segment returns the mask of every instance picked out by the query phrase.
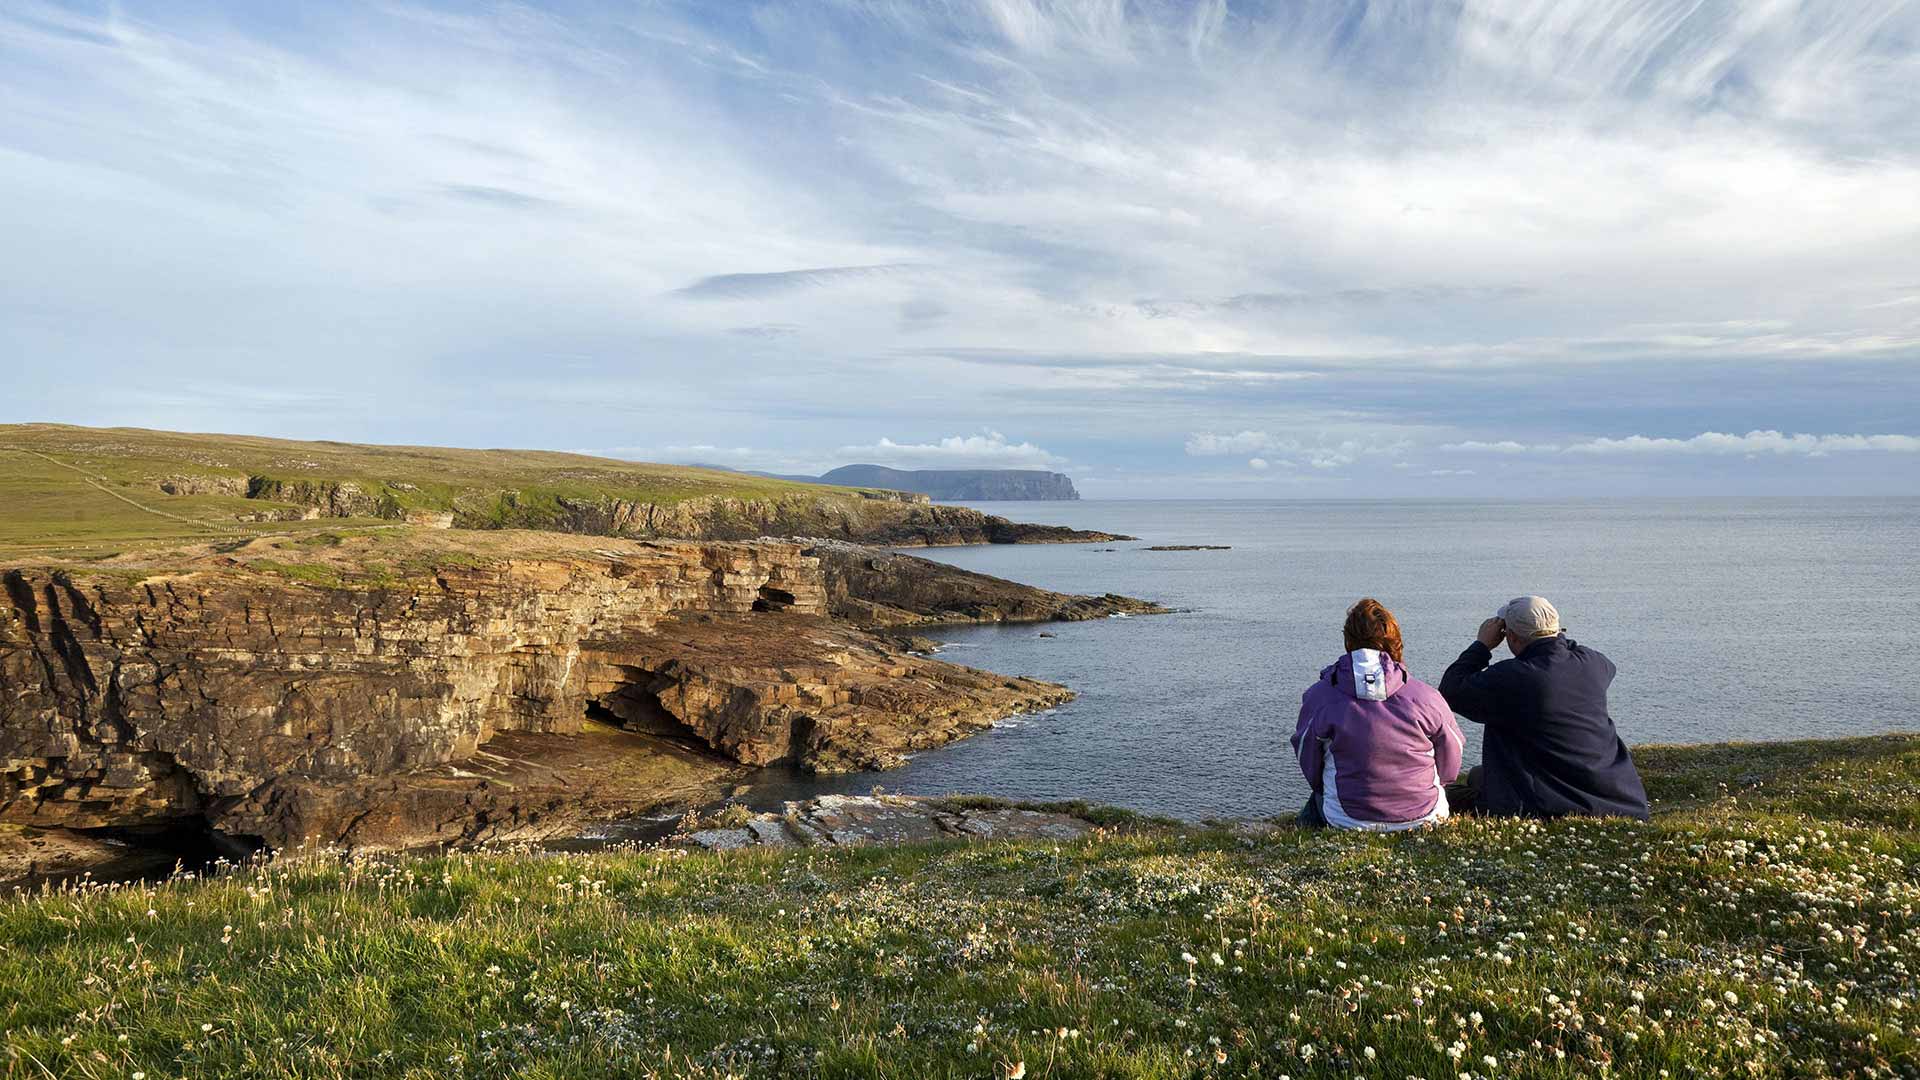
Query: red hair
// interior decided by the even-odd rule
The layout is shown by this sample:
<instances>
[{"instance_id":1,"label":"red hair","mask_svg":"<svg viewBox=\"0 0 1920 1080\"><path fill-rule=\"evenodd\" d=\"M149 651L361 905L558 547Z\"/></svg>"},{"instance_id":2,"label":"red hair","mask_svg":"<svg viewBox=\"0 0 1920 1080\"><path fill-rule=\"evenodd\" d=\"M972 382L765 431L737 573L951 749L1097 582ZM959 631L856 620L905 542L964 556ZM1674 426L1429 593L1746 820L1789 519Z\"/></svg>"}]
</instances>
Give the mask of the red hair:
<instances>
[{"instance_id":1,"label":"red hair","mask_svg":"<svg viewBox=\"0 0 1920 1080\"><path fill-rule=\"evenodd\" d=\"M1402 662L1403 643L1400 628L1393 614L1375 599L1364 598L1352 606L1347 613L1344 629L1344 639L1347 652L1364 648L1376 650L1387 655L1397 662Z\"/></svg>"}]
</instances>

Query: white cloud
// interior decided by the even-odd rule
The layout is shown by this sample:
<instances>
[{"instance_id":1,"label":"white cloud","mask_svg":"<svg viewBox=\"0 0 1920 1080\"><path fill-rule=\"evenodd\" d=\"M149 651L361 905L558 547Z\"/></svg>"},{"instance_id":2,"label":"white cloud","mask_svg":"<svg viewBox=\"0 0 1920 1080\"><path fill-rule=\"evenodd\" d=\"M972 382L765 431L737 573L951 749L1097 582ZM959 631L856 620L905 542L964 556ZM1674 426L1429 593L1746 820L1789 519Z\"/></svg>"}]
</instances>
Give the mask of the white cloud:
<instances>
[{"instance_id":1,"label":"white cloud","mask_svg":"<svg viewBox=\"0 0 1920 1080\"><path fill-rule=\"evenodd\" d=\"M715 460L723 458L735 460L748 460L765 451L756 451L750 447L721 447L709 444L695 444L684 446L670 446L663 449L665 453L675 459L691 455L698 455L710 460ZM630 451L635 448L614 448L613 452Z\"/></svg>"},{"instance_id":2,"label":"white cloud","mask_svg":"<svg viewBox=\"0 0 1920 1080\"><path fill-rule=\"evenodd\" d=\"M1621 437L1600 437L1563 446L1551 443L1525 444L1510 440L1491 442L1469 440L1440 445L1439 450L1507 455L1564 453L1590 455L1648 455L1671 454L1715 455L1792 455L1823 456L1830 453L1869 452L1920 453L1920 437L1901 434L1791 434L1769 429L1736 434L1709 431L1685 438L1649 436L1638 434Z\"/></svg>"},{"instance_id":3,"label":"white cloud","mask_svg":"<svg viewBox=\"0 0 1920 1080\"><path fill-rule=\"evenodd\" d=\"M1529 445L1510 440L1504 440L1493 442L1467 440L1459 442L1444 444L1438 449L1445 451L1508 454L1521 454L1553 451L1558 448L1551 445Z\"/></svg>"},{"instance_id":4,"label":"white cloud","mask_svg":"<svg viewBox=\"0 0 1920 1080\"><path fill-rule=\"evenodd\" d=\"M1248 463L1255 469L1265 469L1273 465L1289 468L1304 464L1316 469L1329 470L1347 467L1362 458L1398 454L1414 445L1407 438L1337 439L1322 437L1312 442L1257 430L1243 430L1232 434L1194 433L1184 443L1188 456L1226 456L1257 452L1261 455Z\"/></svg>"},{"instance_id":5,"label":"white cloud","mask_svg":"<svg viewBox=\"0 0 1920 1080\"><path fill-rule=\"evenodd\" d=\"M1741 435L1708 431L1685 439L1632 435L1622 438L1599 438L1567 447L1567 452L1587 454L1795 454L1816 456L1839 452L1879 451L1905 453L1920 453L1920 437L1898 434L1788 434L1775 430L1754 430Z\"/></svg>"},{"instance_id":6,"label":"white cloud","mask_svg":"<svg viewBox=\"0 0 1920 1080\"><path fill-rule=\"evenodd\" d=\"M648 447L624 446L574 449L570 452L629 461L709 466L747 471L761 471L799 475L817 475L832 466L824 464L825 455L745 446L721 446L709 444L687 444Z\"/></svg>"},{"instance_id":7,"label":"white cloud","mask_svg":"<svg viewBox=\"0 0 1920 1080\"><path fill-rule=\"evenodd\" d=\"M1068 460L1030 442L1011 443L1001 432L989 430L975 435L945 437L931 443L898 443L884 436L874 444L842 446L835 453L847 463L868 463L909 467L960 468L1050 468L1065 466Z\"/></svg>"},{"instance_id":8,"label":"white cloud","mask_svg":"<svg viewBox=\"0 0 1920 1080\"><path fill-rule=\"evenodd\" d=\"M1263 471L1269 469L1269 463L1266 459L1259 457L1253 457L1248 460L1249 467L1257 471Z\"/></svg>"},{"instance_id":9,"label":"white cloud","mask_svg":"<svg viewBox=\"0 0 1920 1080\"><path fill-rule=\"evenodd\" d=\"M1191 456L1218 456L1235 455L1272 448L1280 445L1270 434L1260 431L1247 430L1232 434L1196 433L1188 438L1185 444L1185 452Z\"/></svg>"}]
</instances>

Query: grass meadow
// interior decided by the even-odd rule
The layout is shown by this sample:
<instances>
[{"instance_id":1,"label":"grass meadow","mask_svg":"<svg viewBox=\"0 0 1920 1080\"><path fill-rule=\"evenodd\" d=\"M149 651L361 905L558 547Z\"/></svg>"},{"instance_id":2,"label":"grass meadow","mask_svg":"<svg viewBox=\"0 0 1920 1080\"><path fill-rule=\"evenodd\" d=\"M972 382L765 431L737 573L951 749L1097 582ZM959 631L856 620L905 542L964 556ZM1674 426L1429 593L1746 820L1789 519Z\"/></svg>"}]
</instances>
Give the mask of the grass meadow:
<instances>
[{"instance_id":1,"label":"grass meadow","mask_svg":"<svg viewBox=\"0 0 1920 1080\"><path fill-rule=\"evenodd\" d=\"M1920 880L1920 737L1642 751L1656 822L1466 820L1392 837L1119 823L1086 840L699 853L634 849L568 854L515 850L362 859L322 856L240 867L210 879L45 889L0 902L0 1072L9 1077L983 1077L1426 1077L1883 1077L1920 1075Z\"/></svg>"},{"instance_id":2,"label":"grass meadow","mask_svg":"<svg viewBox=\"0 0 1920 1080\"><path fill-rule=\"evenodd\" d=\"M116 428L103 429L44 424L0 424L0 558L46 556L101 558L167 543L232 540L403 520L409 512L452 512L463 526L482 528L545 528L565 515L567 503L598 505L615 501L669 505L695 498L777 499L791 497L858 500L861 490L802 484L712 469L624 461L557 452L364 445ZM298 517L305 505L325 502L322 493L345 485L355 493L358 517L338 517L326 522L267 520L277 515ZM167 493L161 485L192 479L196 493Z\"/></svg>"}]
</instances>

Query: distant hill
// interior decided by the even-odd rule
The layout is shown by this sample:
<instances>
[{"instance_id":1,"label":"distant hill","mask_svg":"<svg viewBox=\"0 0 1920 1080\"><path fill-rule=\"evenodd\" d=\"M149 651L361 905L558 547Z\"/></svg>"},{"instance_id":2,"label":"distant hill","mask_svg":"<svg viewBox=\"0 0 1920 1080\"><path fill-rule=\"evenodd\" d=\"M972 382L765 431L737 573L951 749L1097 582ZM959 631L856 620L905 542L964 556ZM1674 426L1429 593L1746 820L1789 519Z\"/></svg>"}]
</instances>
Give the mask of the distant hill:
<instances>
[{"instance_id":1,"label":"distant hill","mask_svg":"<svg viewBox=\"0 0 1920 1080\"><path fill-rule=\"evenodd\" d=\"M922 493L936 499L954 501L1076 500L1080 497L1070 478L1063 474L1039 470L900 470L870 464L855 464L834 469L819 478L822 483L846 486L876 487Z\"/></svg>"},{"instance_id":2,"label":"distant hill","mask_svg":"<svg viewBox=\"0 0 1920 1080\"><path fill-rule=\"evenodd\" d=\"M934 499L946 501L1003 501L1076 500L1080 497L1068 475L1040 470L899 470L872 464L846 465L817 477L756 472L750 474L771 479L884 489L925 494Z\"/></svg>"}]
</instances>

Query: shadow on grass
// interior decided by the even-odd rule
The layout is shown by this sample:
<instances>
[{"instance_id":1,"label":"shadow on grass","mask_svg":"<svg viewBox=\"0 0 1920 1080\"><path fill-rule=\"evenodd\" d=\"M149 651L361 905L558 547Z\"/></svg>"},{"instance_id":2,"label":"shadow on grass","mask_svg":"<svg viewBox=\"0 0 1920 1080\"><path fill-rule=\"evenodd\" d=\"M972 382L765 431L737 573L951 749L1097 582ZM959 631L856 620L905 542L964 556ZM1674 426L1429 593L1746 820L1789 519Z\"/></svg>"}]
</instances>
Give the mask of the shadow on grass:
<instances>
[{"instance_id":1,"label":"shadow on grass","mask_svg":"<svg viewBox=\"0 0 1920 1080\"><path fill-rule=\"evenodd\" d=\"M1811 799L1825 811L1862 809L1870 785L1862 784L1863 774L1885 772L1889 780L1912 782L1915 758L1920 756L1920 734L1893 734L1845 739L1723 743L1691 746L1655 745L1634 748L1634 757L1659 814L1693 809L1730 797L1795 811Z\"/></svg>"}]
</instances>

